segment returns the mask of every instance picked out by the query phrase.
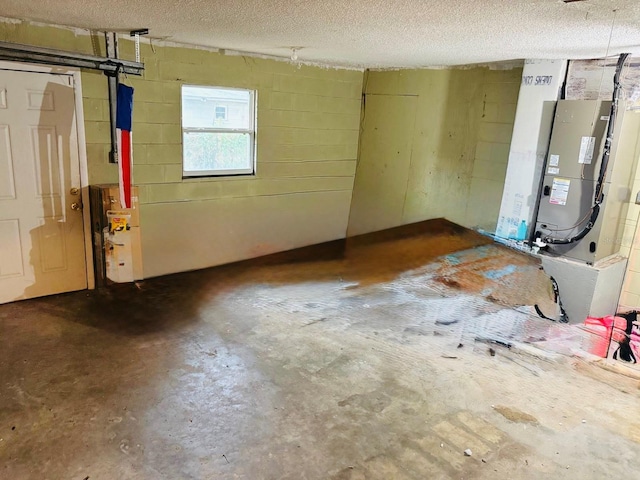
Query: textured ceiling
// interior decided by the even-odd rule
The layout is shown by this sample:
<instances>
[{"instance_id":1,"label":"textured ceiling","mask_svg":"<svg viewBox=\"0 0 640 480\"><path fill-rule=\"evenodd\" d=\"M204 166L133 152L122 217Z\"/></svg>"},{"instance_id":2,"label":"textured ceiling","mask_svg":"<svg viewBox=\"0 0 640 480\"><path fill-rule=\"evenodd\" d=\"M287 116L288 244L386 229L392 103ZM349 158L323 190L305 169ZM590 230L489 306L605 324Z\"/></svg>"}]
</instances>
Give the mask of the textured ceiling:
<instances>
[{"instance_id":1,"label":"textured ceiling","mask_svg":"<svg viewBox=\"0 0 640 480\"><path fill-rule=\"evenodd\" d=\"M410 67L469 64L528 58L594 58L626 51L640 56L640 0L586 0L582 2L565 3L561 0L204 0L0 0L0 14L6 17L94 29L126 31L146 27L150 29L150 36L175 42L286 57L291 55L291 47L299 47L298 60L357 67Z\"/></svg>"}]
</instances>

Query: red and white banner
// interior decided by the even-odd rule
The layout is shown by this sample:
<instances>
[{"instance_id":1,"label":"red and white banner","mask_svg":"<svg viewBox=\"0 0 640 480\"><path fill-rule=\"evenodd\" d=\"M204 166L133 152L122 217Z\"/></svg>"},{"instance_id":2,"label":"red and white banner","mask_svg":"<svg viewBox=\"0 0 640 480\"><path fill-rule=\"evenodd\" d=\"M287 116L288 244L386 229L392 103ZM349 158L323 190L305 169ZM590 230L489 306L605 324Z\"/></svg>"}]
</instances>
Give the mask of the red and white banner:
<instances>
[{"instance_id":1,"label":"red and white banner","mask_svg":"<svg viewBox=\"0 0 640 480\"><path fill-rule=\"evenodd\" d=\"M120 195L120 201L123 208L131 208L132 159L132 122L133 96L134 88L118 83L117 96L116 124L118 151L118 160Z\"/></svg>"}]
</instances>

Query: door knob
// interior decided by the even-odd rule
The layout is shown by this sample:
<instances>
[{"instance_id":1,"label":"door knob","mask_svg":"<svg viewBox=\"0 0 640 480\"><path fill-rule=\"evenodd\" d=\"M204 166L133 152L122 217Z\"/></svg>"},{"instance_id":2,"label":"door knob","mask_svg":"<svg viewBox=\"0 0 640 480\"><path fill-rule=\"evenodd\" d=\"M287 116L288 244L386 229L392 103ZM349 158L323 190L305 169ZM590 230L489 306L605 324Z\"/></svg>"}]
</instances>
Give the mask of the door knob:
<instances>
[{"instance_id":1,"label":"door knob","mask_svg":"<svg viewBox=\"0 0 640 480\"><path fill-rule=\"evenodd\" d=\"M70 206L72 210L74 210L78 211L82 210L82 205L80 203L74 202Z\"/></svg>"}]
</instances>

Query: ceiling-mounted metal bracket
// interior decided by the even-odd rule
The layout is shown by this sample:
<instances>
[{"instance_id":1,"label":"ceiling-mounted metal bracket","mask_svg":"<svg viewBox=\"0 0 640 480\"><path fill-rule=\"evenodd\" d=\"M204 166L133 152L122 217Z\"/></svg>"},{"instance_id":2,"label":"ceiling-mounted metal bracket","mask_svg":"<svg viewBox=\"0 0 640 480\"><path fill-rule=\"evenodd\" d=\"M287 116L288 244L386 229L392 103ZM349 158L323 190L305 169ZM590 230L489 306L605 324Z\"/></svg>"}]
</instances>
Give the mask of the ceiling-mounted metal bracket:
<instances>
[{"instance_id":1,"label":"ceiling-mounted metal bracket","mask_svg":"<svg viewBox=\"0 0 640 480\"><path fill-rule=\"evenodd\" d=\"M149 30L145 28L146 29L139 29L130 31L130 36L135 38L135 58L136 62L140 62L140 36L143 35L147 35L149 32Z\"/></svg>"},{"instance_id":2,"label":"ceiling-mounted metal bracket","mask_svg":"<svg viewBox=\"0 0 640 480\"><path fill-rule=\"evenodd\" d=\"M149 33L149 29L148 28L144 28L142 29L138 29L130 31L130 35L131 37L135 37L137 35L139 36L146 35Z\"/></svg>"},{"instance_id":3,"label":"ceiling-mounted metal bracket","mask_svg":"<svg viewBox=\"0 0 640 480\"><path fill-rule=\"evenodd\" d=\"M120 69L116 68L113 72L105 72L108 78L108 90L110 118L110 129L111 149L109 155L109 163L118 163L118 151L116 123L117 107L117 91L119 80ZM105 32L105 38L106 52L110 62L114 63L118 62L118 38L116 32Z\"/></svg>"},{"instance_id":4,"label":"ceiling-mounted metal bracket","mask_svg":"<svg viewBox=\"0 0 640 480\"><path fill-rule=\"evenodd\" d=\"M88 55L80 53L66 51L35 46L5 42L0 42L0 60L5 60L41 64L65 66L104 71L102 72L114 74L119 68L120 72L132 75L142 75L145 66L142 63L111 58Z\"/></svg>"}]
</instances>

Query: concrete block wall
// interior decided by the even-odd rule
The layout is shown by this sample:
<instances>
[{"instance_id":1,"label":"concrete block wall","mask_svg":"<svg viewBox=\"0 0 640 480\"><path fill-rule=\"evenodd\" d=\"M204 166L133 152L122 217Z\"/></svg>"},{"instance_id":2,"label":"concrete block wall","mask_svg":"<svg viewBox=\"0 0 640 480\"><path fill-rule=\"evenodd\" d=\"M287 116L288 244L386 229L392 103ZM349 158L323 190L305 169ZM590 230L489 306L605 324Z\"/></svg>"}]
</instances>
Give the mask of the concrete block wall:
<instances>
[{"instance_id":1,"label":"concrete block wall","mask_svg":"<svg viewBox=\"0 0 640 480\"><path fill-rule=\"evenodd\" d=\"M633 185L630 195L630 202L624 224L624 228L621 243L620 254L629 258L619 303L619 311L624 311L634 309L640 309L640 222L638 221L640 217L640 206L634 203L636 194L640 191L640 161L636 160L639 164L634 176ZM636 156L640 156L640 134L636 146Z\"/></svg>"},{"instance_id":2,"label":"concrete block wall","mask_svg":"<svg viewBox=\"0 0 640 480\"><path fill-rule=\"evenodd\" d=\"M135 88L133 126L134 183L139 186L144 277L149 277L216 265L345 237L357 157L363 75L362 71L303 66L267 59L222 54L203 49L142 43L141 53L145 68L144 77L127 76L123 81ZM257 90L257 172L255 176L182 179L181 88L183 84L237 87ZM106 78L100 73L83 70L82 81L89 178L91 184L117 182L117 167L108 162L110 136ZM101 36L92 38L86 31L8 22L0 24L0 40L105 55ZM119 42L121 59L134 59L134 43L122 37Z\"/></svg>"},{"instance_id":3,"label":"concrete block wall","mask_svg":"<svg viewBox=\"0 0 640 480\"><path fill-rule=\"evenodd\" d=\"M462 225L493 230L497 221L522 70L491 70L487 68L466 69L381 71L368 73L365 79L366 98L361 146L349 224L349 236L443 216Z\"/></svg>"},{"instance_id":4,"label":"concrete block wall","mask_svg":"<svg viewBox=\"0 0 640 480\"><path fill-rule=\"evenodd\" d=\"M502 71L485 71L480 85L482 100L482 110L478 126L478 139L475 152L465 219L465 225L493 232L499 213L509 154L509 150L515 119L515 115L522 71L517 69Z\"/></svg>"}]
</instances>

